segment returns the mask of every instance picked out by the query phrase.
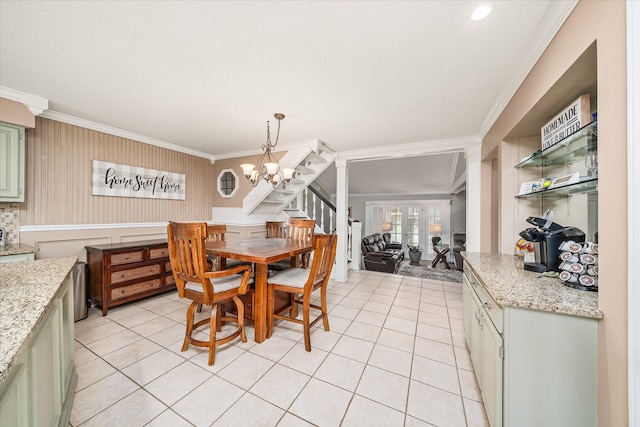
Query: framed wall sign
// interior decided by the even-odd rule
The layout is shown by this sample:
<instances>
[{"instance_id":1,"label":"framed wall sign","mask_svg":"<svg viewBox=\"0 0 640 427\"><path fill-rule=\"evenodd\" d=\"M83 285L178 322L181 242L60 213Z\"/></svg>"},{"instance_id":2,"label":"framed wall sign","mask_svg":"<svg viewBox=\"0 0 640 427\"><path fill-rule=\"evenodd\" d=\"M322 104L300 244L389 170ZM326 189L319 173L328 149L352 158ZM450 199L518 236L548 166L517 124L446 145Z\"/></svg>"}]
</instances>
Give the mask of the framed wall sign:
<instances>
[{"instance_id":1,"label":"framed wall sign","mask_svg":"<svg viewBox=\"0 0 640 427\"><path fill-rule=\"evenodd\" d=\"M145 198L181 200L185 200L185 175L181 174L107 162L96 160L92 160L92 195L101 196Z\"/></svg>"},{"instance_id":2,"label":"framed wall sign","mask_svg":"<svg viewBox=\"0 0 640 427\"><path fill-rule=\"evenodd\" d=\"M582 128L591 121L590 104L590 99L588 94L582 95L563 110L541 128L541 144L543 150L558 143L563 139Z\"/></svg>"}]
</instances>

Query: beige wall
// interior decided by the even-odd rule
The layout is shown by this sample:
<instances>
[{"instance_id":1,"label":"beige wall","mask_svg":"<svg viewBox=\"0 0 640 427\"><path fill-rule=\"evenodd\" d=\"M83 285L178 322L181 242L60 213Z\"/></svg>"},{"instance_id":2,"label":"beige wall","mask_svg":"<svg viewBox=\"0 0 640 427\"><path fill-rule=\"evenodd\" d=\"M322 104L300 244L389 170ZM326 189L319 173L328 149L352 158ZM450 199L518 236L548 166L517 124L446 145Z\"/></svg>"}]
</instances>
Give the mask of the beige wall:
<instances>
[{"instance_id":1,"label":"beige wall","mask_svg":"<svg viewBox=\"0 0 640 427\"><path fill-rule=\"evenodd\" d=\"M231 198L224 198L217 192L217 181L213 182L214 195L213 202L213 206L225 208L230 207L242 207L245 196L253 189L252 185L248 182L244 176L240 165L246 163L256 164L259 155L255 155L229 159L216 160L213 169L213 174L216 180L223 169L233 169L239 178L239 189ZM272 153L279 161L286 152Z\"/></svg>"},{"instance_id":2,"label":"beige wall","mask_svg":"<svg viewBox=\"0 0 640 427\"><path fill-rule=\"evenodd\" d=\"M27 131L26 159L26 189L25 202L21 205L20 220L22 226L70 224L98 224L158 222L172 220L209 220L215 190L212 164L208 159L198 157L63 123L38 117L36 121L36 128ZM95 196L91 194L92 159L178 173L186 175L186 200L172 200Z\"/></svg>"},{"instance_id":3,"label":"beige wall","mask_svg":"<svg viewBox=\"0 0 640 427\"><path fill-rule=\"evenodd\" d=\"M78 256L81 260L85 258L84 246L90 245L166 238L166 222L170 220L210 220L215 190L214 168L210 160L51 120L37 117L34 128L27 130L26 151L26 184L25 203L13 204L19 209L20 243L36 246L36 258L47 258L65 256ZM94 159L178 173L186 175L186 200L170 200L93 196L91 192L92 163ZM0 120L5 120L3 109Z\"/></svg>"},{"instance_id":4,"label":"beige wall","mask_svg":"<svg viewBox=\"0 0 640 427\"><path fill-rule=\"evenodd\" d=\"M599 324L598 361L598 423L602 426L624 426L628 424L627 335L627 259L619 249L627 247L626 94L626 46L625 1L581 1L574 10L483 141L483 161L487 164L495 159L499 165L497 173L508 176L513 168L513 148L505 140L510 131L528 114L585 50L595 41L597 45L597 91L599 154L599 211L600 273L599 302L604 318ZM489 209L483 208L482 227L491 231L483 231L482 250L492 249L491 241L497 237L500 244L499 251L509 253L506 242L518 229L514 215L513 188L501 178L502 182L498 189L488 183L482 186L482 199L485 206L496 200L494 192L499 192L496 203ZM490 173L483 169L483 183ZM497 231L493 220L497 216ZM573 100L568 98L565 105Z\"/></svg>"}]
</instances>

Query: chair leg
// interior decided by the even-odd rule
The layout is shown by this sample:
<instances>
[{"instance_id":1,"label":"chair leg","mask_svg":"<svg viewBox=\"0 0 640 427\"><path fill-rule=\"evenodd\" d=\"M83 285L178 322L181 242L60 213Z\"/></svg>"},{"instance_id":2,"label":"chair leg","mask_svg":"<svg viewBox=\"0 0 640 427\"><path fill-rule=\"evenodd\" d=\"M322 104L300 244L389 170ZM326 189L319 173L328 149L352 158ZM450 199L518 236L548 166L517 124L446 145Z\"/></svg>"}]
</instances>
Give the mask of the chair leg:
<instances>
[{"instance_id":1,"label":"chair leg","mask_svg":"<svg viewBox=\"0 0 640 427\"><path fill-rule=\"evenodd\" d=\"M247 342L244 326L244 312L245 308L243 302L239 297L236 296L232 298L236 305L237 310L237 314L238 326L240 330L240 335L242 342Z\"/></svg>"},{"instance_id":2,"label":"chair leg","mask_svg":"<svg viewBox=\"0 0 640 427\"><path fill-rule=\"evenodd\" d=\"M330 330L327 312L326 297L326 286L321 287L321 308L323 319L323 324L325 332Z\"/></svg>"},{"instance_id":3,"label":"chair leg","mask_svg":"<svg viewBox=\"0 0 640 427\"><path fill-rule=\"evenodd\" d=\"M189 306L187 310L186 317L186 327L185 336L183 344L181 351L186 351L188 347L193 331L194 317L194 312L198 303L194 301Z\"/></svg>"},{"instance_id":4,"label":"chair leg","mask_svg":"<svg viewBox=\"0 0 640 427\"><path fill-rule=\"evenodd\" d=\"M208 365L210 366L214 364L215 358L216 334L216 327L218 315L218 304L213 304L211 309L210 322L210 333L209 344Z\"/></svg>"},{"instance_id":5,"label":"chair leg","mask_svg":"<svg viewBox=\"0 0 640 427\"><path fill-rule=\"evenodd\" d=\"M290 294L290 303L291 307L290 310L290 314L289 314L291 318L296 318L298 315L298 306L296 302L296 294Z\"/></svg>"},{"instance_id":6,"label":"chair leg","mask_svg":"<svg viewBox=\"0 0 640 427\"><path fill-rule=\"evenodd\" d=\"M215 324L216 330L217 332L221 332L222 322L221 318L224 313L224 311L221 306L217 313L216 320L216 326Z\"/></svg>"},{"instance_id":7,"label":"chair leg","mask_svg":"<svg viewBox=\"0 0 640 427\"><path fill-rule=\"evenodd\" d=\"M267 330L266 337L269 338L272 336L273 328L274 300L274 294L275 292L273 288L269 286L267 292Z\"/></svg>"},{"instance_id":8,"label":"chair leg","mask_svg":"<svg viewBox=\"0 0 640 427\"><path fill-rule=\"evenodd\" d=\"M303 305L303 322L304 332L305 349L308 353L311 351L310 336L310 301L311 295L305 295Z\"/></svg>"}]
</instances>

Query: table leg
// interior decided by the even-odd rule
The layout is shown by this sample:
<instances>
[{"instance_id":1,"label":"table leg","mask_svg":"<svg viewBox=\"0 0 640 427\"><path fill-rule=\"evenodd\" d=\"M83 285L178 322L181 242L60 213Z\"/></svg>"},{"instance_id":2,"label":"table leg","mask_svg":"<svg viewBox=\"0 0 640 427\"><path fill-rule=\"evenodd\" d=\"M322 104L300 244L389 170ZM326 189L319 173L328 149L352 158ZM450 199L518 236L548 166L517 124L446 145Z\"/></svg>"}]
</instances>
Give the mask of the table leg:
<instances>
[{"instance_id":1,"label":"table leg","mask_svg":"<svg viewBox=\"0 0 640 427\"><path fill-rule=\"evenodd\" d=\"M255 334L254 338L257 343L263 342L266 338L267 300L267 285L268 269L266 264L261 264L255 263L255 279L254 302L253 310Z\"/></svg>"}]
</instances>

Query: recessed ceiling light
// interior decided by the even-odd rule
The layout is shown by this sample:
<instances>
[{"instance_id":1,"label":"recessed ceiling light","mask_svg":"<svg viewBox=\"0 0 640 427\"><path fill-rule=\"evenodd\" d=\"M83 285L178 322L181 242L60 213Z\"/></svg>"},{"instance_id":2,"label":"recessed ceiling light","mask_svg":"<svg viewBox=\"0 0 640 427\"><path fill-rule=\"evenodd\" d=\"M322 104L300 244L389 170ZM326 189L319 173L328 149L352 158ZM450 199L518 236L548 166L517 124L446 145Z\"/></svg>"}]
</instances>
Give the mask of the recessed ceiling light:
<instances>
[{"instance_id":1,"label":"recessed ceiling light","mask_svg":"<svg viewBox=\"0 0 640 427\"><path fill-rule=\"evenodd\" d=\"M471 16L471 20L477 21L481 20L485 18L490 14L492 10L492 6L489 4L483 4L475 9Z\"/></svg>"}]
</instances>

